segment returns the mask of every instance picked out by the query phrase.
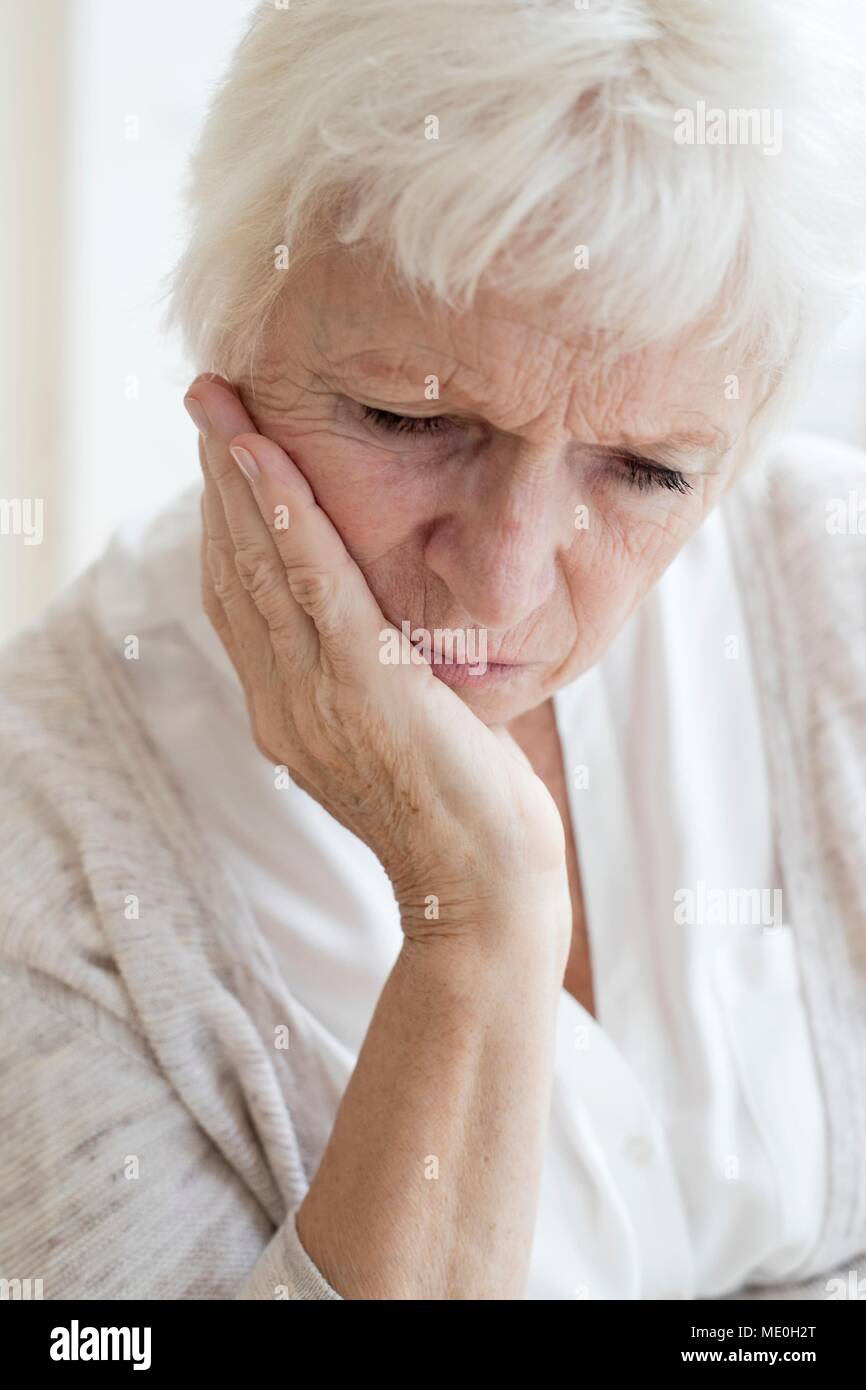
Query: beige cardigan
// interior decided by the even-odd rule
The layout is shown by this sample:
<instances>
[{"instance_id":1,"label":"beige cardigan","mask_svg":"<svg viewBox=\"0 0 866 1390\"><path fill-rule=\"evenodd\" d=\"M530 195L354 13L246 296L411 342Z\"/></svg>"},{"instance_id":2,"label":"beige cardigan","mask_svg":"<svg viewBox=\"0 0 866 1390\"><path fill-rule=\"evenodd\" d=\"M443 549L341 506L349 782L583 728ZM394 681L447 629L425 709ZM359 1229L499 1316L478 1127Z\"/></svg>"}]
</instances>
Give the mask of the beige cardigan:
<instances>
[{"instance_id":1,"label":"beige cardigan","mask_svg":"<svg viewBox=\"0 0 866 1390\"><path fill-rule=\"evenodd\" d=\"M302 1250L293 1219L327 1143L334 1089L250 911L212 857L182 797L126 698L121 653L108 648L91 615L93 567L0 654L0 1227L0 1278L42 1280L45 1298L339 1298ZM866 1252L866 535L828 533L827 505L854 492L866 506L866 455L830 442L794 436L764 470L753 470L722 503L747 604L764 717L780 852L829 1122L829 1197L822 1236L809 1266L810 1283L761 1290L755 1297L825 1297L826 1280ZM289 1025L289 1050L273 1045L279 1025Z\"/></svg>"}]
</instances>

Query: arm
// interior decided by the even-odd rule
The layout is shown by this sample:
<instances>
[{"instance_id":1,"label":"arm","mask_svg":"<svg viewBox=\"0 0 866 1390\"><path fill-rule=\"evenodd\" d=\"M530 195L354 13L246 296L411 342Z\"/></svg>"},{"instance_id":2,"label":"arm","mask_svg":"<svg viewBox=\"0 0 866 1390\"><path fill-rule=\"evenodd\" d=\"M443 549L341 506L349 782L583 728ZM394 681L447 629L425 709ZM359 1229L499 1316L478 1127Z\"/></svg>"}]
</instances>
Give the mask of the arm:
<instances>
[{"instance_id":1,"label":"arm","mask_svg":"<svg viewBox=\"0 0 866 1390\"><path fill-rule=\"evenodd\" d=\"M380 663L381 636L390 629L363 577L299 469L276 443L252 432L243 406L227 384L212 379L195 383L204 476L203 601L245 688L255 744L375 852L392 881L407 939L379 1001L318 1173L294 1220L301 1243L340 1296L366 1298L520 1297L524 1286L534 1224L552 1069L553 1033L571 926L562 819L546 788L504 730L487 727L421 662ZM441 904L438 918L428 922L422 906L433 893ZM228 447L247 450L243 477Z\"/></svg>"},{"instance_id":2,"label":"arm","mask_svg":"<svg viewBox=\"0 0 866 1390\"><path fill-rule=\"evenodd\" d=\"M555 1015L564 964L556 935L549 928L557 916L543 900L528 897L522 911L512 902L474 922L471 936L407 940L383 991L336 1120L328 1148L298 1215L297 1230L305 1247L332 1285L346 1298L393 1299L506 1299L523 1297L536 1211L551 1082Z\"/></svg>"}]
</instances>

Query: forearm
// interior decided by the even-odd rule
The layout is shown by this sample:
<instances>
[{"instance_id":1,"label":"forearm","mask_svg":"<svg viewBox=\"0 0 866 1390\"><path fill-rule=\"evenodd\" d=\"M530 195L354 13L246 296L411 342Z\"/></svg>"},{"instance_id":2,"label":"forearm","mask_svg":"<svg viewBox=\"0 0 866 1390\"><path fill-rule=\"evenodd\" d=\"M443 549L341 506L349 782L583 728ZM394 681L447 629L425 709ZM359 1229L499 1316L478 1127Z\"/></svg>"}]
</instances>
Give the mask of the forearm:
<instances>
[{"instance_id":1,"label":"forearm","mask_svg":"<svg viewBox=\"0 0 866 1390\"><path fill-rule=\"evenodd\" d=\"M480 924L476 933L406 941L381 995L320 1166L298 1215L297 1230L310 1256L339 1294L348 1299L482 1299L523 1297L536 1212L552 1074L555 1019L567 948L552 909L536 904L520 914L512 903L498 921Z\"/></svg>"}]
</instances>

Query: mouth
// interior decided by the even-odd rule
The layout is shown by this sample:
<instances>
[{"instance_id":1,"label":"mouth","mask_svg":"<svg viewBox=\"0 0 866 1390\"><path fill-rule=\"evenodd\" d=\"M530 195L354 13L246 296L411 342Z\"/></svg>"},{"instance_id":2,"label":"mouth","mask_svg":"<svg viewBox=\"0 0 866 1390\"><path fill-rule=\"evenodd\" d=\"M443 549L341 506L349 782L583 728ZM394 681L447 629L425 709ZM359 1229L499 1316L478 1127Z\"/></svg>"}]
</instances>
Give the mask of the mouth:
<instances>
[{"instance_id":1,"label":"mouth","mask_svg":"<svg viewBox=\"0 0 866 1390\"><path fill-rule=\"evenodd\" d=\"M487 658L487 630L464 629L436 628L432 633L425 628L413 628L407 619L398 624L403 634L414 650L414 659L429 666L434 676L448 686L476 692L511 682L515 683L530 670L538 671L540 663ZM470 659L454 660L455 655Z\"/></svg>"},{"instance_id":2,"label":"mouth","mask_svg":"<svg viewBox=\"0 0 866 1390\"><path fill-rule=\"evenodd\" d=\"M450 686L481 690L511 680L517 680L526 669L523 664L491 662L473 664L436 662L430 661L429 665L435 677Z\"/></svg>"}]
</instances>

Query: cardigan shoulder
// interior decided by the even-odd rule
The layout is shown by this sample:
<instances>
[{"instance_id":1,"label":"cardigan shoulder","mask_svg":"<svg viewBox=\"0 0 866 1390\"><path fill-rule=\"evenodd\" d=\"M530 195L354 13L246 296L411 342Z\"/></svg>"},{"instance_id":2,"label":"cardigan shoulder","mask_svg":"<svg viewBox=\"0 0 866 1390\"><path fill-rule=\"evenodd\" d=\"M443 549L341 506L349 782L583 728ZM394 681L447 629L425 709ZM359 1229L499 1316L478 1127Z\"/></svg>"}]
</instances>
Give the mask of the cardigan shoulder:
<instances>
[{"instance_id":1,"label":"cardigan shoulder","mask_svg":"<svg viewBox=\"0 0 866 1390\"><path fill-rule=\"evenodd\" d=\"M742 582L749 602L756 606L755 625L765 642L775 641L780 655L778 674L806 784L834 838L846 825L837 812L855 816L844 835L866 835L866 452L839 441L798 432L787 437L768 460L762 492L746 494L740 516L751 533ZM749 586L748 567L761 571L765 584Z\"/></svg>"},{"instance_id":2,"label":"cardigan shoulder","mask_svg":"<svg viewBox=\"0 0 866 1390\"><path fill-rule=\"evenodd\" d=\"M786 436L768 458L765 473L766 484L765 549L774 548L781 578L795 600L803 627L808 626L814 640L828 645L831 660L841 628L851 640L855 635L853 624L866 625L866 607L863 603L866 581L866 452L845 442L797 431Z\"/></svg>"}]
</instances>

